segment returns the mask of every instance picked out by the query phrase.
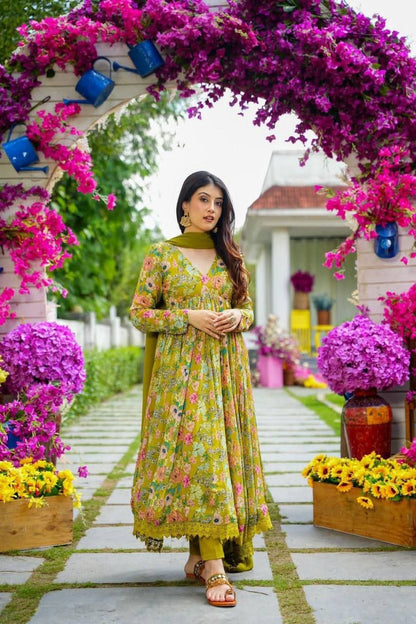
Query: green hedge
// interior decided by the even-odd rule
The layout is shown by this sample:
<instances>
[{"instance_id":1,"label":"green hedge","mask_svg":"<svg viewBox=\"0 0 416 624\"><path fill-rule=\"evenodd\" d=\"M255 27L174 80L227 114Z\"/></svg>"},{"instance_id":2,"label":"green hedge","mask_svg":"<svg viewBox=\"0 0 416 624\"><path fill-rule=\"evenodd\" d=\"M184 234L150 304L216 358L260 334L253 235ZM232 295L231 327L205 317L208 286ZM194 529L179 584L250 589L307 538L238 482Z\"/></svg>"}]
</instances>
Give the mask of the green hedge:
<instances>
[{"instance_id":1,"label":"green hedge","mask_svg":"<svg viewBox=\"0 0 416 624\"><path fill-rule=\"evenodd\" d=\"M142 381L143 349L139 347L123 347L101 351L93 350L84 352L86 375L86 380L83 391L75 397L73 402L65 415L65 421L85 413L95 404L99 403L115 394L123 392Z\"/></svg>"}]
</instances>

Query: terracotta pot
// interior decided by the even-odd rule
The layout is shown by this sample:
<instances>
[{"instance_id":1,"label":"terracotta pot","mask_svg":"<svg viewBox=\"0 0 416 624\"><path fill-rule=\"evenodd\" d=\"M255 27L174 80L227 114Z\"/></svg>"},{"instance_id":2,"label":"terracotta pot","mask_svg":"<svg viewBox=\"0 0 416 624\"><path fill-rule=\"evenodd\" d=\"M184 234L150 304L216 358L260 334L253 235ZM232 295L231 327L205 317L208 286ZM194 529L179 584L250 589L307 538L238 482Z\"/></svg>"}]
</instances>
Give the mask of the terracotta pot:
<instances>
[{"instance_id":1,"label":"terracotta pot","mask_svg":"<svg viewBox=\"0 0 416 624\"><path fill-rule=\"evenodd\" d=\"M293 308L295 309L299 309L303 310L308 309L310 308L309 293L307 293L299 291L295 291L294 293L294 297Z\"/></svg>"},{"instance_id":2,"label":"terracotta pot","mask_svg":"<svg viewBox=\"0 0 416 624\"><path fill-rule=\"evenodd\" d=\"M284 369L283 372L283 380L284 386L293 386L295 382L295 378L294 371L291 369Z\"/></svg>"},{"instance_id":3,"label":"terracotta pot","mask_svg":"<svg viewBox=\"0 0 416 624\"><path fill-rule=\"evenodd\" d=\"M391 456L391 433L392 411L390 405L376 393L376 388L367 390L356 390L351 398L345 403L342 411L341 422L343 433L341 440L341 455L360 459L365 455L374 451L386 459Z\"/></svg>"},{"instance_id":4,"label":"terracotta pot","mask_svg":"<svg viewBox=\"0 0 416 624\"><path fill-rule=\"evenodd\" d=\"M330 310L317 310L317 324L320 325L330 325L331 319L331 314Z\"/></svg>"}]
</instances>

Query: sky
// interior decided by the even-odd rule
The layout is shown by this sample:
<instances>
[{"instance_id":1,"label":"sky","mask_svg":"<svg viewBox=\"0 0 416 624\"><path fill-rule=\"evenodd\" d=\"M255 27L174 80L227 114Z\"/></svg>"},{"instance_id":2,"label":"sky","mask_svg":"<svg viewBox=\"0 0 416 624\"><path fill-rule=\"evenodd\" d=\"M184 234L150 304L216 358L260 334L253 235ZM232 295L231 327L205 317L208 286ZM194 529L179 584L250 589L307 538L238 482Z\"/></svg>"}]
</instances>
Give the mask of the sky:
<instances>
[{"instance_id":1,"label":"sky","mask_svg":"<svg viewBox=\"0 0 416 624\"><path fill-rule=\"evenodd\" d=\"M159 224L166 238L179 234L175 213L177 198L184 179L191 173L198 170L207 170L221 178L229 189L236 215L236 230L243 226L247 209L260 196L269 161L273 151L284 149L300 149L300 144L294 145L285 142L296 125L296 118L288 115L281 118L273 132L277 139L270 144L265 138L272 131L252 125L253 111L246 111L244 116L239 115L239 107L230 107L227 100L224 98L211 109L202 109L202 120L188 118L177 125L172 150L160 153L158 171L151 179L148 186L147 206L151 209L155 223ZM386 19L388 28L398 31L407 38L412 50L416 55L416 0L350 0L347 4L367 15L380 14Z\"/></svg>"}]
</instances>

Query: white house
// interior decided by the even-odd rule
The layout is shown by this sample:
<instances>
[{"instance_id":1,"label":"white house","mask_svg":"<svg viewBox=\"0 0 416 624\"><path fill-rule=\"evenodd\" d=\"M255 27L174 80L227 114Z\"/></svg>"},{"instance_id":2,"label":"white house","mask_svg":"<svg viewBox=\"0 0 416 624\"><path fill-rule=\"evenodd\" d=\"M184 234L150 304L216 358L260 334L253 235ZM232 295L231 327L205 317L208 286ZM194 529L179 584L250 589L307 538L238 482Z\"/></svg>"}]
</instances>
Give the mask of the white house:
<instances>
[{"instance_id":1,"label":"white house","mask_svg":"<svg viewBox=\"0 0 416 624\"><path fill-rule=\"evenodd\" d=\"M278 316L283 327L289 328L293 290L289 277L298 270L308 271L316 277L312 294L328 293L335 301L331 317L334 325L353 317L355 309L348 300L357 286L354 258L349 259L345 279L340 281L334 278L331 271L322 265L325 259L325 253L335 248L351 231L348 225L325 208L327 197L316 192L315 186L338 188L343 185L342 178L346 165L327 158L322 154L312 154L304 166L300 167L299 160L303 155L302 151L287 150L273 152L266 174L261 195L248 209L242 233L242 246L247 263L255 264L256 306L256 324L264 324L270 312ZM316 311L311 303L311 325L316 324Z\"/></svg>"}]
</instances>

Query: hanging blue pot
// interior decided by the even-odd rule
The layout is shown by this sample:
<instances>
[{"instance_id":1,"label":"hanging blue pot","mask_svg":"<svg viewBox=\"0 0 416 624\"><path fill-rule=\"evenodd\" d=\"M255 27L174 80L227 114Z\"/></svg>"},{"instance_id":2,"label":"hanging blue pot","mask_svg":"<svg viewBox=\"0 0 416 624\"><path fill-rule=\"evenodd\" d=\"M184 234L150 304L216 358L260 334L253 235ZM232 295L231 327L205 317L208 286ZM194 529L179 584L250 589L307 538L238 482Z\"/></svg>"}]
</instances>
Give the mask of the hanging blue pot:
<instances>
[{"instance_id":1,"label":"hanging blue pot","mask_svg":"<svg viewBox=\"0 0 416 624\"><path fill-rule=\"evenodd\" d=\"M49 167L30 167L31 164L40 160L32 143L26 135L13 139L11 139L12 132L17 125L26 125L20 122L11 126L6 142L2 145L11 163L17 172L26 171L42 171L47 173Z\"/></svg>"},{"instance_id":2,"label":"hanging blue pot","mask_svg":"<svg viewBox=\"0 0 416 624\"><path fill-rule=\"evenodd\" d=\"M120 68L140 75L143 79L154 72L164 65L164 61L154 43L150 40L145 40L133 46L129 46L130 49L128 53L136 69L133 69L126 66L123 66L116 62L113 63L113 68L116 72Z\"/></svg>"},{"instance_id":3,"label":"hanging blue pot","mask_svg":"<svg viewBox=\"0 0 416 624\"><path fill-rule=\"evenodd\" d=\"M112 91L115 85L114 81L111 78L111 62L107 57L99 56L94 60L92 69L85 72L78 81L75 88L77 92L86 98L82 100L73 100L64 98L63 101L66 104L76 103L83 104L89 104L98 107L106 100ZM110 68L108 77L94 69L94 64L99 60L104 60L108 62Z\"/></svg>"},{"instance_id":4,"label":"hanging blue pot","mask_svg":"<svg viewBox=\"0 0 416 624\"><path fill-rule=\"evenodd\" d=\"M14 435L14 426L7 422L5 424L5 431L8 435L6 444L7 448L12 449L16 448L17 447L17 443L21 441L20 437Z\"/></svg>"},{"instance_id":5,"label":"hanging blue pot","mask_svg":"<svg viewBox=\"0 0 416 624\"><path fill-rule=\"evenodd\" d=\"M385 259L395 257L399 251L398 227L396 222L388 222L385 226L377 224L375 229L378 237L375 239L374 246L375 252L378 257Z\"/></svg>"}]
</instances>

